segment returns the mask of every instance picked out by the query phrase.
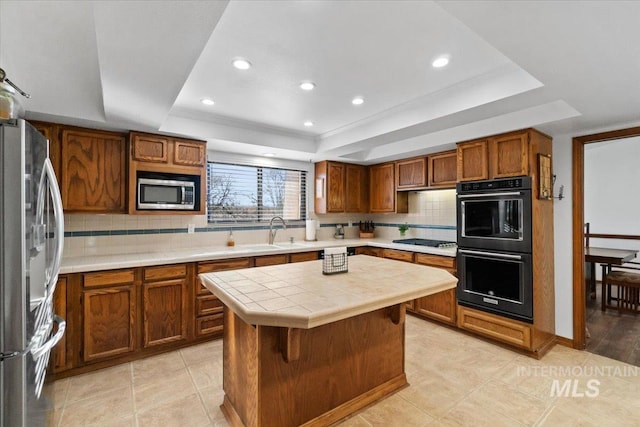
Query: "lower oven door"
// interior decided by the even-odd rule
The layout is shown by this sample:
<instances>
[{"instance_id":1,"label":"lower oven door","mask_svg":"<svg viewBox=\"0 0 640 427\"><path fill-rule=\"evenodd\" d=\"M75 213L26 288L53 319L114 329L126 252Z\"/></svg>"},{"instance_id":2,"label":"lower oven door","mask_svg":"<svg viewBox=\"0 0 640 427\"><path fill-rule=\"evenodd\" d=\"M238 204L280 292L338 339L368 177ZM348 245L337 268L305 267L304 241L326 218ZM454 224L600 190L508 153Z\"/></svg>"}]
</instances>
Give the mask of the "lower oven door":
<instances>
[{"instance_id":1,"label":"lower oven door","mask_svg":"<svg viewBox=\"0 0 640 427\"><path fill-rule=\"evenodd\" d=\"M533 305L532 262L531 254L512 253L474 250L462 248L458 250L457 261L459 280L457 291L457 298L459 304L476 308L508 317L529 322L533 321Z\"/></svg>"}]
</instances>

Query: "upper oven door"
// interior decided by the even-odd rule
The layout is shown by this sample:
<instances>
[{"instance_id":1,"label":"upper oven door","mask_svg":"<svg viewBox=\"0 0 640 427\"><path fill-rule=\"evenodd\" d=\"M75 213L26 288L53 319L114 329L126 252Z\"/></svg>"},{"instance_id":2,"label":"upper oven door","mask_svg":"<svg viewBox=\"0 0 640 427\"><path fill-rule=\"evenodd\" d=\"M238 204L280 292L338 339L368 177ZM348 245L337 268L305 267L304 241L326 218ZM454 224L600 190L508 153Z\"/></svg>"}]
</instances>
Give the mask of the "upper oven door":
<instances>
[{"instance_id":1,"label":"upper oven door","mask_svg":"<svg viewBox=\"0 0 640 427\"><path fill-rule=\"evenodd\" d=\"M457 219L458 245L462 247L531 253L531 190L515 190L468 194L458 194L458 215Z\"/></svg>"}]
</instances>

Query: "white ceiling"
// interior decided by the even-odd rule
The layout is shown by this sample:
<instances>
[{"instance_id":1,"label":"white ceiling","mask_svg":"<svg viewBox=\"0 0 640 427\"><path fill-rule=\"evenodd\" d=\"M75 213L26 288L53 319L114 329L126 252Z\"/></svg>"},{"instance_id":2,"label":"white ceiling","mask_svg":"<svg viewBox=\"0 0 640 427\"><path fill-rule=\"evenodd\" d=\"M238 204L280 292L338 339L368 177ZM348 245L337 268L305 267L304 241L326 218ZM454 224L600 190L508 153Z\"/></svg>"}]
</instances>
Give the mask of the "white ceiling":
<instances>
[{"instance_id":1,"label":"white ceiling","mask_svg":"<svg viewBox=\"0 0 640 427\"><path fill-rule=\"evenodd\" d=\"M270 152L283 159L306 160L333 159L368 164L453 148L455 142L531 126L553 135L563 133L577 134L596 128L637 121L640 108L640 55L636 44L640 37L640 2L580 1L335 1L15 1L1 0L0 5L0 64L10 79L33 96L23 102L28 117L106 129L131 129L205 139L212 150L255 155ZM250 59L253 68L241 72L230 65L235 56ZM431 61L442 54L450 56L452 62L444 69L433 69ZM297 85L307 79L318 86L308 93ZM354 107L350 101L356 94L365 98L365 104ZM199 101L207 96L217 103L209 108ZM310 129L302 125L307 119L315 123Z\"/></svg>"}]
</instances>

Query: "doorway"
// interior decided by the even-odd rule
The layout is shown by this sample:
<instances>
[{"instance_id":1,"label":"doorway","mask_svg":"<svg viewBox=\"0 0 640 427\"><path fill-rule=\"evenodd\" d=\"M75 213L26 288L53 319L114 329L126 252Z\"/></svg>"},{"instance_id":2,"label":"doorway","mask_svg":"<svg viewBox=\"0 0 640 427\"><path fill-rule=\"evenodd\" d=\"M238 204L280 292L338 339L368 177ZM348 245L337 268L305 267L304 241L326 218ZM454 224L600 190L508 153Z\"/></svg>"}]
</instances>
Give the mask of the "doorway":
<instances>
[{"instance_id":1,"label":"doorway","mask_svg":"<svg viewBox=\"0 0 640 427\"><path fill-rule=\"evenodd\" d=\"M585 258L584 245L585 240L584 225L585 221L584 216L584 149L586 144L608 141L636 136L640 136L640 126L619 130L589 135L573 138L572 154L573 162L572 175L573 197L572 203L573 207L573 224L572 229L573 251L573 344L574 348L582 350L586 348L586 296L584 262Z\"/></svg>"}]
</instances>

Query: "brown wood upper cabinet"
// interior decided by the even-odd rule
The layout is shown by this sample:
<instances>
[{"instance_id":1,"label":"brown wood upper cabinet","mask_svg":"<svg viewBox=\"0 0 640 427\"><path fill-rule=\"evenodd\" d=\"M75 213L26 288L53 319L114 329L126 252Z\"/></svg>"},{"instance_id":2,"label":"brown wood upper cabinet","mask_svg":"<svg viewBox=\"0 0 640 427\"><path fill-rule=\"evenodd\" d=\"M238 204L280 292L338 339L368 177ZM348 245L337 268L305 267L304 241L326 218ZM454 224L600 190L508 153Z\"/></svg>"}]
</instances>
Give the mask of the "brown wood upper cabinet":
<instances>
[{"instance_id":1,"label":"brown wood upper cabinet","mask_svg":"<svg viewBox=\"0 0 640 427\"><path fill-rule=\"evenodd\" d=\"M427 157L421 157L399 161L395 162L396 186L396 190L406 190L420 188L425 188L427 185Z\"/></svg>"},{"instance_id":2,"label":"brown wood upper cabinet","mask_svg":"<svg viewBox=\"0 0 640 427\"><path fill-rule=\"evenodd\" d=\"M136 210L137 176L139 171L155 173L198 176L200 184L199 199L200 210L196 211L170 211L172 215L183 215L206 214L206 142L176 138L160 135L156 135L137 132L130 132L129 180L128 187L129 195L128 214L144 214L148 215L159 214L167 215L167 211L158 210L154 211L140 211Z\"/></svg>"},{"instance_id":3,"label":"brown wood upper cabinet","mask_svg":"<svg viewBox=\"0 0 640 427\"><path fill-rule=\"evenodd\" d=\"M315 214L338 213L359 213L368 211L368 197L367 170L365 166L329 161L322 161L315 164Z\"/></svg>"},{"instance_id":4,"label":"brown wood upper cabinet","mask_svg":"<svg viewBox=\"0 0 640 427\"><path fill-rule=\"evenodd\" d=\"M60 142L60 171L59 180L64 210L72 212L123 213L126 209L125 188L126 166L126 139L124 135L115 133L84 129L63 127L61 131Z\"/></svg>"},{"instance_id":5,"label":"brown wood upper cabinet","mask_svg":"<svg viewBox=\"0 0 640 427\"><path fill-rule=\"evenodd\" d=\"M175 166L202 167L206 166L206 143L202 141L196 141L172 138L165 136L130 132L131 148L131 159L138 162L159 163Z\"/></svg>"},{"instance_id":6,"label":"brown wood upper cabinet","mask_svg":"<svg viewBox=\"0 0 640 427\"><path fill-rule=\"evenodd\" d=\"M408 213L408 192L396 192L395 167L395 163L390 163L369 166L370 186L370 213Z\"/></svg>"},{"instance_id":7,"label":"brown wood upper cabinet","mask_svg":"<svg viewBox=\"0 0 640 427\"><path fill-rule=\"evenodd\" d=\"M457 177L457 153L455 149L450 151L429 155L427 158L428 164L427 168L428 174L428 186L431 188L455 188Z\"/></svg>"},{"instance_id":8,"label":"brown wood upper cabinet","mask_svg":"<svg viewBox=\"0 0 640 427\"><path fill-rule=\"evenodd\" d=\"M464 142L457 145L458 181L468 181L528 175L533 171L532 163L535 159L530 154L529 143L533 135L547 137L532 129L523 130L489 137L484 139Z\"/></svg>"}]
</instances>

